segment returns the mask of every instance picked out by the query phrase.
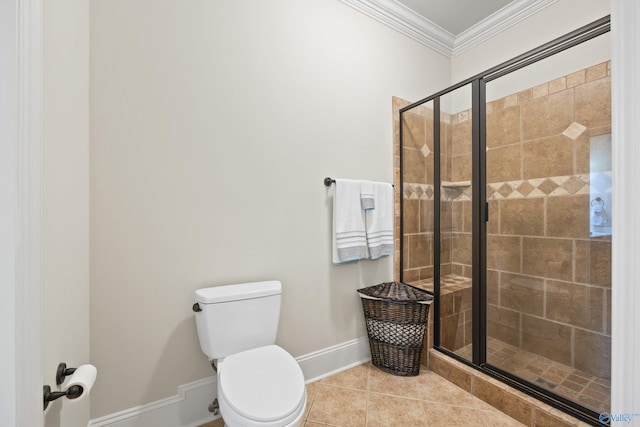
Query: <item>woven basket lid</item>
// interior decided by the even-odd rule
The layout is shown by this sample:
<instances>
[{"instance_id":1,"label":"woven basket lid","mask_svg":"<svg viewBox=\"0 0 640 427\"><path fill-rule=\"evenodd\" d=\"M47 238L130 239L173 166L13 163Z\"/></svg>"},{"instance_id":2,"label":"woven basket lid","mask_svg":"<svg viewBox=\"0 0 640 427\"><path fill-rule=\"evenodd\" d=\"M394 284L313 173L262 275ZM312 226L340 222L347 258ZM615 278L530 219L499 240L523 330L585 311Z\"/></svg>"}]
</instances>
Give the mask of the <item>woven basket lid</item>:
<instances>
[{"instance_id":1,"label":"woven basket lid","mask_svg":"<svg viewBox=\"0 0 640 427\"><path fill-rule=\"evenodd\" d=\"M356 290L362 296L360 297L400 302L433 302L433 295L427 291L401 282L387 282L381 284Z\"/></svg>"}]
</instances>

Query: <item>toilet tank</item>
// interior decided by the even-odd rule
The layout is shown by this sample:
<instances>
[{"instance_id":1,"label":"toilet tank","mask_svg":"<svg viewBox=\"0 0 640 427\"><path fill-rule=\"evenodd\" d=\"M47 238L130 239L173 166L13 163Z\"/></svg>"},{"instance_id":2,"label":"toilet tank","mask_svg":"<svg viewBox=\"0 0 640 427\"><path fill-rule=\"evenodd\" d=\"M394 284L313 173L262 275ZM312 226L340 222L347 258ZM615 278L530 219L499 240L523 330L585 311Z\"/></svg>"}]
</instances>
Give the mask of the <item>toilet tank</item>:
<instances>
[{"instance_id":1,"label":"toilet tank","mask_svg":"<svg viewBox=\"0 0 640 427\"><path fill-rule=\"evenodd\" d=\"M217 360L238 352L275 343L278 325L282 287L278 280L217 286L195 290L194 297L201 311L196 311L196 325L201 348L210 360Z\"/></svg>"}]
</instances>

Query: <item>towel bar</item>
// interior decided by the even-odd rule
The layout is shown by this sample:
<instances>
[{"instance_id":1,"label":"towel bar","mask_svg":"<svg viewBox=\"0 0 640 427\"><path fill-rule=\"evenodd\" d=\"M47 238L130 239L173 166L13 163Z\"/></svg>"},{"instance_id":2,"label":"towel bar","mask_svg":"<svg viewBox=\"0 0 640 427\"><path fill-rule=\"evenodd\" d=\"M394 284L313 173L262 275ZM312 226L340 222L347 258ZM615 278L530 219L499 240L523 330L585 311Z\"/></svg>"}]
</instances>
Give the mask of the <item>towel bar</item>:
<instances>
[{"instance_id":1,"label":"towel bar","mask_svg":"<svg viewBox=\"0 0 640 427\"><path fill-rule=\"evenodd\" d=\"M336 182L335 179L333 179L329 177L325 177L323 181L325 186L330 187L332 184ZM394 187L394 185L391 186Z\"/></svg>"}]
</instances>

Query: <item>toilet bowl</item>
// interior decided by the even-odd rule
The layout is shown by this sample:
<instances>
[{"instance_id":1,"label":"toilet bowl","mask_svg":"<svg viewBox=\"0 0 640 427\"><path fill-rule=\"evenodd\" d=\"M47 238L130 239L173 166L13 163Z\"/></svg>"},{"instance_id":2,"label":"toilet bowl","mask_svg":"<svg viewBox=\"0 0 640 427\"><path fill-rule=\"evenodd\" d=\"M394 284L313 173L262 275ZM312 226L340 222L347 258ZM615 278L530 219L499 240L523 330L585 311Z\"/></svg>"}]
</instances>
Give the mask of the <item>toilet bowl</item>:
<instances>
[{"instance_id":1,"label":"toilet bowl","mask_svg":"<svg viewBox=\"0 0 640 427\"><path fill-rule=\"evenodd\" d=\"M194 296L196 303L193 307L196 317L196 325L202 351L217 366L217 399L221 415L228 427L294 427L302 424L306 405L306 391L303 373L295 359L286 351L275 344L281 300L282 286L279 281L263 281L205 288L196 290Z\"/></svg>"},{"instance_id":2,"label":"toilet bowl","mask_svg":"<svg viewBox=\"0 0 640 427\"><path fill-rule=\"evenodd\" d=\"M302 371L293 357L275 344L230 355L218 364L218 400L226 427L292 427L301 425L306 405L306 392Z\"/></svg>"}]
</instances>

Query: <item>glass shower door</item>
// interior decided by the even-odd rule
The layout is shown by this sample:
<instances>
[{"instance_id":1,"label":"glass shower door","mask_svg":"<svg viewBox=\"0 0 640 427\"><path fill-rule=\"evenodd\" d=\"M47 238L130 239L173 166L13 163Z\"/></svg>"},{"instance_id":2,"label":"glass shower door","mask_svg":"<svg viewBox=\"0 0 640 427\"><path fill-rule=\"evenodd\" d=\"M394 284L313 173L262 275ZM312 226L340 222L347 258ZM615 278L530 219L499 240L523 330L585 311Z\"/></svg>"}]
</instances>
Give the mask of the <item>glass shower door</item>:
<instances>
[{"instance_id":1,"label":"glass shower door","mask_svg":"<svg viewBox=\"0 0 640 427\"><path fill-rule=\"evenodd\" d=\"M537 82L533 76L543 74L550 64L543 62L486 83L486 186L489 215L486 246L487 334L486 362L490 365L596 412L608 411L610 407L611 285L611 213L610 60ZM553 61L563 61L561 54ZM533 82L522 87L522 81Z\"/></svg>"},{"instance_id":2,"label":"glass shower door","mask_svg":"<svg viewBox=\"0 0 640 427\"><path fill-rule=\"evenodd\" d=\"M472 151L473 146L472 127L473 118L472 105L472 88L470 83L438 97L440 109L440 135L439 208L440 216L439 226L440 234L439 270L440 322L440 347L450 351L470 361L473 359L472 278L473 280L472 213Z\"/></svg>"}]
</instances>

